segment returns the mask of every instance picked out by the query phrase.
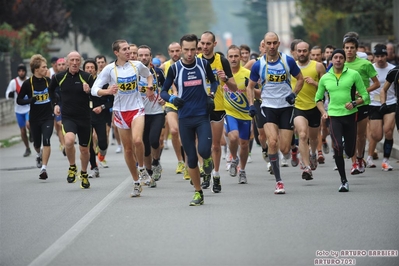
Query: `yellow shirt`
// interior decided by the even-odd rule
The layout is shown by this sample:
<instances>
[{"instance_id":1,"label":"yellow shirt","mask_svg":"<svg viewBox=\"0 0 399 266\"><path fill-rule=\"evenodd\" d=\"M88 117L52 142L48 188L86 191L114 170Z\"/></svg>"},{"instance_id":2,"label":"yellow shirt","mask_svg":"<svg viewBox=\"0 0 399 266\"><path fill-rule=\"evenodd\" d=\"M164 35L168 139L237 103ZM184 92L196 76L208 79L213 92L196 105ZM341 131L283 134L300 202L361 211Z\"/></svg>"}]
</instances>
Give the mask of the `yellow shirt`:
<instances>
[{"instance_id":1,"label":"yellow shirt","mask_svg":"<svg viewBox=\"0 0 399 266\"><path fill-rule=\"evenodd\" d=\"M317 89L317 87L304 81L304 84L301 90L298 94L295 101L295 108L302 110L308 110L313 109L316 105L315 100L315 96ZM319 76L318 72L316 68L317 62L311 59L306 66L298 66L301 70L303 77L311 77L314 81L319 82ZM291 80L291 85L294 90L297 81L293 76Z\"/></svg>"},{"instance_id":2,"label":"yellow shirt","mask_svg":"<svg viewBox=\"0 0 399 266\"><path fill-rule=\"evenodd\" d=\"M212 70L214 74L215 78L219 84L214 98L215 107L214 111L225 111L224 104L223 87L225 83L223 81L219 80L219 78L217 74L217 70L222 70L223 66L221 60L221 56L215 52L214 56L214 60L211 65ZM210 82L207 78L207 92L210 93ZM203 54L202 53L197 56L202 59L203 55Z\"/></svg>"},{"instance_id":3,"label":"yellow shirt","mask_svg":"<svg viewBox=\"0 0 399 266\"><path fill-rule=\"evenodd\" d=\"M171 65L171 60L168 60L168 61L164 63L164 68L165 78L166 78L168 71ZM177 110L177 107L172 104L173 103L166 102L165 105L165 107L169 107L175 110ZM171 96L173 92L172 93L172 88L170 88L169 91L168 91Z\"/></svg>"},{"instance_id":4,"label":"yellow shirt","mask_svg":"<svg viewBox=\"0 0 399 266\"><path fill-rule=\"evenodd\" d=\"M252 120L248 113L249 109L249 104L246 92L245 80L250 78L250 70L243 67L240 67L239 71L233 75L235 81L237 85L238 91L236 92L231 92L225 84L223 88L224 90L224 105L226 114L235 118L243 120Z\"/></svg>"}]
</instances>

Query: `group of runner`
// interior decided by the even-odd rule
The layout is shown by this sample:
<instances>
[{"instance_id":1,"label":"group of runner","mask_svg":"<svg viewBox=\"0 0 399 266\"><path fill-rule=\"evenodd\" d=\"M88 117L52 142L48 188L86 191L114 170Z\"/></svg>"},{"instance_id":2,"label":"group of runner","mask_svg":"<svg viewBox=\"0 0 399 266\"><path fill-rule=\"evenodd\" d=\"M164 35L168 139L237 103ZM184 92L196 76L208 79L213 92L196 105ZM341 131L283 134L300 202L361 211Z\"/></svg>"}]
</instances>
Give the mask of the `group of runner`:
<instances>
[{"instance_id":1,"label":"group of runner","mask_svg":"<svg viewBox=\"0 0 399 266\"><path fill-rule=\"evenodd\" d=\"M323 50L299 39L292 42L290 55L279 51L280 40L275 32L267 32L261 41L258 54L251 53L247 45L231 45L225 54L216 52L216 36L207 30L200 36L188 34L168 46L169 60L153 56L150 46L130 44L125 40L118 40L111 44L115 60L107 65L105 56L84 60L76 50L55 62L61 67L52 74L47 68L47 60L40 55L33 55L30 61L32 76L27 79L25 66L18 66L18 78L11 81L5 97L11 96L11 91L17 91L16 108L30 107L29 118L16 112L21 132L28 120L33 142L40 179L48 179L47 166L50 155L50 139L55 125L61 148L69 162L67 181L72 184L80 176L82 189L90 188L89 178L101 175L98 166L108 167L105 157L108 149L110 127L115 127L114 135L120 143L117 152L123 151L126 164L133 179L132 197L139 197L144 184L154 189L162 175L161 156L163 147L170 134L177 161L176 174L180 174L194 186L195 192L189 206L198 206L204 203L203 189L210 187L215 194L222 191L220 168L224 149L229 176L238 176L238 183L247 184L246 168L254 139L262 148L262 154L267 164L267 168L276 178L275 194L285 194L280 168L287 166L290 159L292 166L300 166L303 180L312 180L317 165L325 162L324 154L331 150L325 138L330 134L335 163L341 179L340 192L349 192L344 160L345 156L352 158L351 174L362 174L366 167L376 167L373 161L376 143L385 137L381 170L390 171L394 168L388 163L392 148L395 120L399 130L398 94L399 68L387 62L388 53L386 44L378 44L373 47L373 62L367 61L367 54L358 53L359 37L355 32L348 32L343 39L342 49L329 45ZM80 155L80 173L76 164L75 151L76 135L78 139ZM26 145L25 157L30 155L27 137L23 138ZM369 142L367 159L363 159L367 138Z\"/></svg>"}]
</instances>

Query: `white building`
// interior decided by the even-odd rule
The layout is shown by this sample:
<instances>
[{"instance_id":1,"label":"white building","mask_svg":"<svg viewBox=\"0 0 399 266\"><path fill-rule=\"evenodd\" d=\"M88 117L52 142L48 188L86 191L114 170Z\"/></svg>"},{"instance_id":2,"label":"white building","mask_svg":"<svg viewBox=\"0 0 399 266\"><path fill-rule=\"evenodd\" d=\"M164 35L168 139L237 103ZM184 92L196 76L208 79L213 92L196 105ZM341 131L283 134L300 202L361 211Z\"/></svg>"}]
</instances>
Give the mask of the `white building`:
<instances>
[{"instance_id":1,"label":"white building","mask_svg":"<svg viewBox=\"0 0 399 266\"><path fill-rule=\"evenodd\" d=\"M303 24L300 18L296 13L295 0L267 0L268 24L269 31L277 33L280 39L280 51L284 52L289 54L290 50L290 42L294 39L291 27Z\"/></svg>"}]
</instances>

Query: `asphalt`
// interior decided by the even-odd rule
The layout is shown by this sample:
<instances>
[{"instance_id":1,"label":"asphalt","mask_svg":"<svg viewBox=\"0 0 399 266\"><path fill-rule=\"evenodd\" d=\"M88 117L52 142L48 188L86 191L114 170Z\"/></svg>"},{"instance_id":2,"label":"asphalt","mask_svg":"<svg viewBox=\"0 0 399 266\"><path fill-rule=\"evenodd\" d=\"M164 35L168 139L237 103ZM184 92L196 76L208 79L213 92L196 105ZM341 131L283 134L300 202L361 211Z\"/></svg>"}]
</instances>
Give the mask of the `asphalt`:
<instances>
[{"instance_id":1,"label":"asphalt","mask_svg":"<svg viewBox=\"0 0 399 266\"><path fill-rule=\"evenodd\" d=\"M21 140L19 133L19 129L17 125L18 124L8 124L10 125L0 126L0 148L1 148L6 145L14 144L20 142ZM397 130L395 128L394 133L394 143L391 155L391 158L395 158L395 159L399 160L399 134ZM383 138L377 145L377 149L379 153L382 153L384 140Z\"/></svg>"},{"instance_id":2,"label":"asphalt","mask_svg":"<svg viewBox=\"0 0 399 266\"><path fill-rule=\"evenodd\" d=\"M66 182L68 162L59 149L57 137L53 134L50 159L47 169L49 177L45 182L38 179L39 170L35 165L35 155L21 157L24 150L22 142L0 150L0 265L67 265L197 265L201 266L216 265L283 265L322 265L334 258L333 264L384 266L399 266L398 248L399 212L399 163L392 159L393 171L385 172L378 167L373 169L367 168L365 173L353 176L349 174L350 168L349 160L345 160L350 189L348 193L338 193L339 177L335 170L331 152L326 155L326 163L318 166L312 181L302 181L300 167L285 167L280 169L286 190L286 195L274 195L275 179L266 170L266 165L262 158L260 147L255 145L252 152L252 162L246 166L248 184L238 184L238 177L230 177L224 168L225 160L221 164L222 193L214 194L208 189L204 190L205 204L198 207L188 206L193 194L193 188L182 176L175 174L176 160L172 149L163 150L161 162L163 168L162 177L155 188L145 187L139 198L129 198L133 183L122 154L115 154L116 145L110 146L106 157L110 168L100 168L100 178L90 179L91 187L85 190L80 188L80 181L70 184ZM385 251L374 257L373 250Z\"/></svg>"}]
</instances>

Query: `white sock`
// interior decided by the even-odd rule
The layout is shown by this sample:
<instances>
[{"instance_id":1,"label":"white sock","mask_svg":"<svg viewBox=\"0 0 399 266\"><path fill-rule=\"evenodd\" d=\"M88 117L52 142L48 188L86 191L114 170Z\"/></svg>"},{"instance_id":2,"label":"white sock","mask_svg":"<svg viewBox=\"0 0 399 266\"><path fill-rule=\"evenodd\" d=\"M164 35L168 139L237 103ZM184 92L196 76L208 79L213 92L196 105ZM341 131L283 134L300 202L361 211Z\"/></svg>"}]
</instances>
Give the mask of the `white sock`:
<instances>
[{"instance_id":1,"label":"white sock","mask_svg":"<svg viewBox=\"0 0 399 266\"><path fill-rule=\"evenodd\" d=\"M46 170L46 165L43 164L41 168L42 171L43 169Z\"/></svg>"}]
</instances>

